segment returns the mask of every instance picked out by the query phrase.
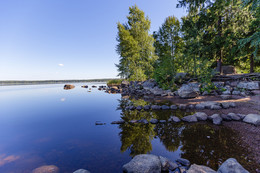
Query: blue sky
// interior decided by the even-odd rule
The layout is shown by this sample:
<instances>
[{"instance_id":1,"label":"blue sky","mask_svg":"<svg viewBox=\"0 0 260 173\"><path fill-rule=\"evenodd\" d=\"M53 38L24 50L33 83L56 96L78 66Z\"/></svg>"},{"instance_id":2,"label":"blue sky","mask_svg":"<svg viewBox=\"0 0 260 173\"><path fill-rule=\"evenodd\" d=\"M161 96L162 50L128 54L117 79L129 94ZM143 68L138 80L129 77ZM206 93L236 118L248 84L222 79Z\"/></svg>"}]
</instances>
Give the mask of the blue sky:
<instances>
[{"instance_id":1,"label":"blue sky","mask_svg":"<svg viewBox=\"0 0 260 173\"><path fill-rule=\"evenodd\" d=\"M166 17L173 15L179 19L186 14L185 9L176 7L177 0L0 0L0 80L35 80L58 79L83 79L106 78L113 78L117 76L117 70L114 64L118 63L119 57L115 51L117 30L116 26L117 22L125 23L128 12L129 6L137 5L151 19L151 33L159 28L164 21Z\"/></svg>"}]
</instances>

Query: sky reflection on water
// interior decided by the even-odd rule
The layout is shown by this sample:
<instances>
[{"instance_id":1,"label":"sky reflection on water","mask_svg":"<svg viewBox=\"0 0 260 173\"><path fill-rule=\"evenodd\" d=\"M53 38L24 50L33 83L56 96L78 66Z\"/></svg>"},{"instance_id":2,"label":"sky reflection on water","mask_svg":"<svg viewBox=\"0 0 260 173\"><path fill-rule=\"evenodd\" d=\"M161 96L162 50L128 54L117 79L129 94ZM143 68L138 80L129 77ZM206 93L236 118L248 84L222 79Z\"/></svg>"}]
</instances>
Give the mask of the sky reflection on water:
<instances>
[{"instance_id":1,"label":"sky reflection on water","mask_svg":"<svg viewBox=\"0 0 260 173\"><path fill-rule=\"evenodd\" d=\"M221 162L230 157L234 157L239 160L241 164L247 164L245 157L246 151L235 143L232 139L237 137L235 133L229 129L222 127L217 127L207 123L191 124L188 125L183 123L175 124L168 123L155 125L149 124L145 125L141 124L135 124L111 125L110 122L121 118L127 121L134 119L146 118L148 121L152 118L163 119L167 120L172 115L183 116L184 112L162 111L151 112L141 111L128 111L124 110L125 106L130 103L136 102L136 104L150 104L141 100L126 100L122 99L120 94L109 94L99 91L95 88L91 90L79 87L84 84L75 84L76 88L69 90L63 90L63 85L59 84L55 85L15 86L5 86L0 88L0 103L1 107L0 118L0 172L29 172L38 167L44 165L55 165L59 168L61 172L72 172L78 169L83 168L93 172L121 172L121 166L131 160L135 155L143 153L150 153L167 157L173 160L182 157L188 159L193 163L208 165L213 168L216 169ZM96 121L108 123L103 126L95 126Z\"/></svg>"}]
</instances>

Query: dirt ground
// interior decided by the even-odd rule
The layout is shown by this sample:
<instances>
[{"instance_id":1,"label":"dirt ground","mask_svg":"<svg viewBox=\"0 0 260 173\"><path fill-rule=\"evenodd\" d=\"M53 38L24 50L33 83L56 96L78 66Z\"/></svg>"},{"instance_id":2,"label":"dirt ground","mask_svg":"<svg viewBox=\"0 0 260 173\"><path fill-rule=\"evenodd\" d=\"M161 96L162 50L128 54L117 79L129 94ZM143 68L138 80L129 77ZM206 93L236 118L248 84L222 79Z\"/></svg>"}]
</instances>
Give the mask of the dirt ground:
<instances>
[{"instance_id":1,"label":"dirt ground","mask_svg":"<svg viewBox=\"0 0 260 173\"><path fill-rule=\"evenodd\" d=\"M235 113L246 114L254 113L255 114L260 114L260 95L257 95L253 96L244 97L238 96L233 96L232 99L228 100L223 100L218 96L201 96L197 98L189 99L182 99L174 97L158 98L154 98L154 101L159 102L165 101L166 100L174 103L175 104L196 104L207 101L226 102L235 102L237 106L234 108L225 109L217 110L210 110L206 109L202 110L198 110L199 113L199 111L207 113L207 115L211 115L215 113L222 114L226 114L231 112ZM223 122L223 125L233 129L235 131L239 134L240 138L237 142L244 146L248 147L249 152L249 156L255 163L255 164L254 168L256 173L260 173L260 126L256 126L242 122L239 122L231 121L229 122Z\"/></svg>"}]
</instances>

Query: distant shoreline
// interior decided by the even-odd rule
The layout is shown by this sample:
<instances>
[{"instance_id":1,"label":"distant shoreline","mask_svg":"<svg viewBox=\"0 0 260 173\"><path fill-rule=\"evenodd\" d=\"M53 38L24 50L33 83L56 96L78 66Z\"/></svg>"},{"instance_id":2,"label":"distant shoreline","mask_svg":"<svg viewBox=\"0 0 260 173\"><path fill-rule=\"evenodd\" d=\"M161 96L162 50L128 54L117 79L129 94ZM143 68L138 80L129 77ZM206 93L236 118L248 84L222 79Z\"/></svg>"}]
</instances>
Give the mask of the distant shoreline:
<instances>
[{"instance_id":1,"label":"distant shoreline","mask_svg":"<svg viewBox=\"0 0 260 173\"><path fill-rule=\"evenodd\" d=\"M105 79L95 79L79 80L20 80L22 81L16 80L12 80L0 81L0 86L4 86L19 85L31 85L48 84L56 84L75 83L92 82L106 82L110 80L117 79L115 78L109 78Z\"/></svg>"}]
</instances>

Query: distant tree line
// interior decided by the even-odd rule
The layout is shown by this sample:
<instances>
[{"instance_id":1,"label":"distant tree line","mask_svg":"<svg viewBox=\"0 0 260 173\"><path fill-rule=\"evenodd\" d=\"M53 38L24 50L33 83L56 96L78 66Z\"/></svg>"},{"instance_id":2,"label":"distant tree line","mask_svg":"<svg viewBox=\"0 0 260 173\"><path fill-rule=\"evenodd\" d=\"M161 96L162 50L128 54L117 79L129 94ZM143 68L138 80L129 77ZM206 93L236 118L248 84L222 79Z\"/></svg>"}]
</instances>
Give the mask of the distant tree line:
<instances>
[{"instance_id":1,"label":"distant tree line","mask_svg":"<svg viewBox=\"0 0 260 173\"><path fill-rule=\"evenodd\" d=\"M200 78L211 76L216 72L222 72L222 65L233 65L242 72L260 72L260 0L178 0L177 8L183 7L188 9L188 16L182 17L180 22L175 16L167 17L159 30L149 34L151 21L136 5L129 8L128 22L124 24L118 23L118 34L117 38L118 44L116 50L120 57L119 63L116 65L120 76L125 79L142 81L147 79L154 78L162 86L166 88L172 87L176 82L176 73L185 72L192 76Z\"/></svg>"}]
</instances>

